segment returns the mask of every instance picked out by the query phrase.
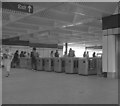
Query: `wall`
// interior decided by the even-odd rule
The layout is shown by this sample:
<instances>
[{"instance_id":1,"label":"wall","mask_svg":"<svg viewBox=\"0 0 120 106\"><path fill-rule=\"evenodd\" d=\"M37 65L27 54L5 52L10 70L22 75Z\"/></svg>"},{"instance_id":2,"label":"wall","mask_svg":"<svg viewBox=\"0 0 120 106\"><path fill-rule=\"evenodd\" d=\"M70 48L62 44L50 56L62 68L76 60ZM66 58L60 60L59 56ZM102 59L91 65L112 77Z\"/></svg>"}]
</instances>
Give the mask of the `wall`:
<instances>
[{"instance_id":1,"label":"wall","mask_svg":"<svg viewBox=\"0 0 120 106\"><path fill-rule=\"evenodd\" d=\"M11 53L15 53L16 50L19 50L19 54L21 51L27 51L25 52L30 53L32 51L32 47L26 46L15 46L7 45L3 45L2 47L3 49L7 48L9 48L9 49ZM50 52L53 51L54 51L55 54L56 48L36 48L38 53L39 53L40 57L50 57ZM60 55L60 57L63 56L63 50L62 49L58 49L58 51ZM4 51L5 50L3 50L3 51Z\"/></svg>"}]
</instances>

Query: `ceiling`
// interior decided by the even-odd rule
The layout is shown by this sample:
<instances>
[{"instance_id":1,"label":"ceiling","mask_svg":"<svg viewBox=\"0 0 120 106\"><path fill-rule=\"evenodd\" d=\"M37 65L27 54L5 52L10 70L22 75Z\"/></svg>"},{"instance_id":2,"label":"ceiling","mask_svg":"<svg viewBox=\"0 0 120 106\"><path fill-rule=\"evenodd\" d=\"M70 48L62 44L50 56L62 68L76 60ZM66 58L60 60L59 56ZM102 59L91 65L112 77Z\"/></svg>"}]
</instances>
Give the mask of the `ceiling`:
<instances>
[{"instance_id":1,"label":"ceiling","mask_svg":"<svg viewBox=\"0 0 120 106\"><path fill-rule=\"evenodd\" d=\"M19 36L21 40L28 40L32 42L39 43L49 43L47 44L53 43L57 43L61 44L66 42L71 43L83 44L90 45L101 45L102 43L102 23L101 18L107 16L112 15L115 11L117 6L117 2L24 2L24 3L33 5L34 9L34 13L33 14L29 14L18 12L2 9L2 38L4 39L12 37Z\"/></svg>"}]
</instances>

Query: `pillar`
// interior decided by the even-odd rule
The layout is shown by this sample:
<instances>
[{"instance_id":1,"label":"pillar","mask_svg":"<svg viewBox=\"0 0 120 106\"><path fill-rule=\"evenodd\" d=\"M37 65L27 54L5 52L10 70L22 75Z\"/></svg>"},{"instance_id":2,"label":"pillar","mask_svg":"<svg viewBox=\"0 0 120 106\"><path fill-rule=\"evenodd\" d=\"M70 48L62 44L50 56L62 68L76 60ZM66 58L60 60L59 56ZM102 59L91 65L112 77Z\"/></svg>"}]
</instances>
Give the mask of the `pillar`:
<instances>
[{"instance_id":1,"label":"pillar","mask_svg":"<svg viewBox=\"0 0 120 106\"><path fill-rule=\"evenodd\" d=\"M67 56L68 47L68 43L65 43L65 53Z\"/></svg>"},{"instance_id":2,"label":"pillar","mask_svg":"<svg viewBox=\"0 0 120 106\"><path fill-rule=\"evenodd\" d=\"M114 15L102 18L102 22L103 36L103 50L102 65L103 72L106 72L107 73L107 77L110 78L117 78L118 76L118 71L120 70L118 62L119 62L118 59L119 61L118 57L119 58L118 52L119 50L119 46L118 48L120 40L118 40L118 36L120 33L120 23L119 25L118 21L120 14L116 14Z\"/></svg>"},{"instance_id":3,"label":"pillar","mask_svg":"<svg viewBox=\"0 0 120 106\"><path fill-rule=\"evenodd\" d=\"M106 35L108 36L103 36L103 55L102 60L103 66L102 64L103 68L103 72L107 72L107 77L115 78L117 74L116 65L116 42L115 44L116 40L115 38L117 37L114 35Z\"/></svg>"}]
</instances>

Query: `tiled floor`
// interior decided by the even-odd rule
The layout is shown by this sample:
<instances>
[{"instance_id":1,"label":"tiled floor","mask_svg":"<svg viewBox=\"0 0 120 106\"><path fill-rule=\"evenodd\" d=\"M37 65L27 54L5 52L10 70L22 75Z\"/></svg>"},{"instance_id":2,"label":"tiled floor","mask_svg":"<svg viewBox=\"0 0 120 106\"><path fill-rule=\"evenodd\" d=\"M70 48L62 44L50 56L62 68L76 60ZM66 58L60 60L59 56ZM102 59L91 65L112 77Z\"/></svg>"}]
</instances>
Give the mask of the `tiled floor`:
<instances>
[{"instance_id":1,"label":"tiled floor","mask_svg":"<svg viewBox=\"0 0 120 106\"><path fill-rule=\"evenodd\" d=\"M2 75L3 81L3 93L2 100L4 105L4 103L7 104L117 104L118 100L118 83L117 79L109 79L93 76L82 76L75 74L74 75L70 74L61 73L47 72L42 71L40 72L32 72L31 70L19 69L12 69L11 74L11 76L7 78L5 76L5 71L3 71L3 77Z\"/></svg>"}]
</instances>

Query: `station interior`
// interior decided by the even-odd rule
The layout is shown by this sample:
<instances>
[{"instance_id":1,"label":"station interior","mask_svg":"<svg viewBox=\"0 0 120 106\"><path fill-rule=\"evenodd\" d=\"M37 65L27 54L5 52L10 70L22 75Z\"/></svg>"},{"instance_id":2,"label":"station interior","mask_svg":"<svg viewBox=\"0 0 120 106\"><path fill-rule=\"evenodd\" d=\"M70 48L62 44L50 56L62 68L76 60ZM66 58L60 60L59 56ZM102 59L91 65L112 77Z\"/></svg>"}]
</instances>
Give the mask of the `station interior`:
<instances>
[{"instance_id":1,"label":"station interior","mask_svg":"<svg viewBox=\"0 0 120 106\"><path fill-rule=\"evenodd\" d=\"M19 0L16 2L10 2L7 0L1 2L0 9L0 24L1 29L0 38L0 47L1 57L2 57L6 49L10 49L9 50L13 57L17 49L19 56L22 50L27 54L23 57L19 57L19 64L16 65L11 61L10 77L5 77L6 71L4 67L4 63L1 58L1 65L0 67L2 74L0 78L2 79L0 83L2 86L2 104L118 104L118 81L120 77L119 70L120 72L120 29L120 25L118 21L120 15L119 12L119 3L117 2L63 2L23 2ZM30 55L34 47L38 55L37 60L36 66L37 65L36 71L32 71L31 61L31 57ZM74 52L74 56L70 56L70 48ZM57 49L59 56L55 57L55 53ZM14 10L16 5L19 5L19 9ZM53 55L51 58L51 51L53 51ZM29 6L28 10L25 10L27 6ZM83 54L88 52L88 56ZM8 6L4 7L7 3ZM95 53L95 56L92 54Z\"/></svg>"}]
</instances>

